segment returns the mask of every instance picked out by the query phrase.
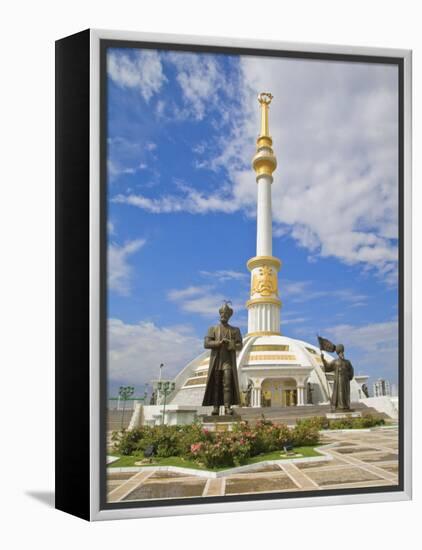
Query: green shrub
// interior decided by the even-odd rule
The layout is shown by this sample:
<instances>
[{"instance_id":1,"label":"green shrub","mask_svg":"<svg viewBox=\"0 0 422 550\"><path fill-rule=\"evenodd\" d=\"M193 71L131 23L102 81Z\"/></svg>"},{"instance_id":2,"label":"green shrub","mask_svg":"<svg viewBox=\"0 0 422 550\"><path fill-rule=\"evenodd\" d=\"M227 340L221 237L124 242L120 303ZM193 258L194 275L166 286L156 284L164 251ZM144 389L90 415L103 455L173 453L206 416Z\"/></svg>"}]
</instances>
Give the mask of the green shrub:
<instances>
[{"instance_id":1,"label":"green shrub","mask_svg":"<svg viewBox=\"0 0 422 550\"><path fill-rule=\"evenodd\" d=\"M315 416L315 417L306 418L297 420L297 425L310 428L319 430L328 429L329 425L329 421L326 417L318 416L320 417Z\"/></svg>"},{"instance_id":2,"label":"green shrub","mask_svg":"<svg viewBox=\"0 0 422 550\"><path fill-rule=\"evenodd\" d=\"M294 446L310 446L318 444L319 440L319 428L315 425L307 425L303 423L299 423L292 429L292 441Z\"/></svg>"},{"instance_id":3,"label":"green shrub","mask_svg":"<svg viewBox=\"0 0 422 550\"><path fill-rule=\"evenodd\" d=\"M354 429L369 428L386 424L382 418L378 418L371 414L368 414L361 417L348 417L340 419L328 419L325 417L312 417L298 420L296 426L297 427L320 430L335 429Z\"/></svg>"},{"instance_id":4,"label":"green shrub","mask_svg":"<svg viewBox=\"0 0 422 550\"><path fill-rule=\"evenodd\" d=\"M329 429L356 429L369 428L386 424L383 418L378 418L371 414L368 414L361 417L350 417L342 419L333 419L329 421Z\"/></svg>"},{"instance_id":5,"label":"green shrub","mask_svg":"<svg viewBox=\"0 0 422 550\"><path fill-rule=\"evenodd\" d=\"M112 438L114 445L114 450L122 455L131 455L142 454L149 445L154 447L156 456L163 458L173 456L177 456L196 460L210 468L235 466L243 464L251 457L283 449L286 444L292 443L296 446L315 445L318 441L318 430L315 422L301 422L293 430L282 424L277 424L264 420L251 427L247 422L241 422L235 425L233 431L224 433L207 431L199 424L180 426L145 426L131 431L123 430L113 433Z\"/></svg>"},{"instance_id":6,"label":"green shrub","mask_svg":"<svg viewBox=\"0 0 422 550\"><path fill-rule=\"evenodd\" d=\"M335 429L333 430L340 429L349 429L353 428L353 419L349 418L345 418L343 419L330 419L329 424L329 429Z\"/></svg>"},{"instance_id":7,"label":"green shrub","mask_svg":"<svg viewBox=\"0 0 422 550\"><path fill-rule=\"evenodd\" d=\"M179 441L180 451L182 456L188 456L190 452L191 445L195 443L209 441L212 437L211 432L203 428L201 424L197 423L196 424L180 426L179 437Z\"/></svg>"},{"instance_id":8,"label":"green shrub","mask_svg":"<svg viewBox=\"0 0 422 550\"><path fill-rule=\"evenodd\" d=\"M271 452L278 450L282 450L284 446L292 440L291 432L287 426L283 424L274 424L268 421L263 421L257 423L253 430L253 442L252 446L254 455Z\"/></svg>"},{"instance_id":9,"label":"green shrub","mask_svg":"<svg viewBox=\"0 0 422 550\"><path fill-rule=\"evenodd\" d=\"M179 456L187 456L190 451L190 446L194 443L200 441L206 441L209 436L199 423L185 426L144 426L131 431L123 430L112 433L113 450L123 455L129 455L143 452L148 447L152 445L155 449L156 455L160 457Z\"/></svg>"},{"instance_id":10,"label":"green shrub","mask_svg":"<svg viewBox=\"0 0 422 550\"><path fill-rule=\"evenodd\" d=\"M143 436L143 428L139 428L129 431L123 429L119 431L115 431L112 433L113 451L117 452L122 455L128 456L136 453L139 449L138 445L141 440Z\"/></svg>"},{"instance_id":11,"label":"green shrub","mask_svg":"<svg viewBox=\"0 0 422 550\"><path fill-rule=\"evenodd\" d=\"M173 426L161 425L163 426L145 427L143 429L143 435L139 442L138 446L139 450L144 451L147 447L152 446L154 447L156 456L164 458L172 456L179 456L182 454L182 450L180 442L179 431L177 426Z\"/></svg>"}]
</instances>

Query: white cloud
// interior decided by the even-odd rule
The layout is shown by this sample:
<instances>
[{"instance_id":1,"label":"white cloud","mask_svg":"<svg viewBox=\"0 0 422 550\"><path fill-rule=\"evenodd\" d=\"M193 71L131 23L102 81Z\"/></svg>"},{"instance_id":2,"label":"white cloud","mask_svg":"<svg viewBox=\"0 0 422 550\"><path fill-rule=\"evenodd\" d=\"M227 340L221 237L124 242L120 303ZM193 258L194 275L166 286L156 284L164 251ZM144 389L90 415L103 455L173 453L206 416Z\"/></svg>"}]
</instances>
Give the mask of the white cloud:
<instances>
[{"instance_id":1,"label":"white cloud","mask_svg":"<svg viewBox=\"0 0 422 550\"><path fill-rule=\"evenodd\" d=\"M200 274L205 277L221 282L225 282L231 280L244 280L249 278L248 274L244 272L239 272L232 270L217 270L213 272L205 271L200 271Z\"/></svg>"},{"instance_id":2,"label":"white cloud","mask_svg":"<svg viewBox=\"0 0 422 550\"><path fill-rule=\"evenodd\" d=\"M281 325L298 324L304 323L310 320L308 319L310 318L302 317L295 317L288 315L284 315L282 312Z\"/></svg>"},{"instance_id":3,"label":"white cloud","mask_svg":"<svg viewBox=\"0 0 422 550\"><path fill-rule=\"evenodd\" d=\"M114 223L110 220L108 220L107 223L107 230L109 235L115 235L115 228Z\"/></svg>"},{"instance_id":4,"label":"white cloud","mask_svg":"<svg viewBox=\"0 0 422 550\"><path fill-rule=\"evenodd\" d=\"M231 298L218 291L212 286L203 285L205 286L192 286L182 289L174 289L168 292L168 299L178 304L181 309L186 312L198 314L204 317L218 319L218 311L224 301ZM236 311L240 312L244 309L244 305L239 301L232 300L232 308Z\"/></svg>"},{"instance_id":5,"label":"white cloud","mask_svg":"<svg viewBox=\"0 0 422 550\"><path fill-rule=\"evenodd\" d=\"M192 152L196 154L201 155L205 153L206 149L206 145L204 142L196 144L192 148Z\"/></svg>"},{"instance_id":6,"label":"white cloud","mask_svg":"<svg viewBox=\"0 0 422 550\"><path fill-rule=\"evenodd\" d=\"M241 61L245 84L243 113L247 113L233 129L232 134L222 140L220 157L215 161L227 167L248 162L253 155L253 142L259 127L256 96L259 91L269 89L275 95L270 110L270 128L279 165L274 175L273 196L273 216L276 228L289 233L298 243L314 254L335 257L346 263L374 267L389 282L394 280L397 261L397 133L397 70L392 66L289 60L265 60L244 56ZM252 190L255 183L249 168L241 170L237 167L231 171L234 198L244 209L249 201L256 200Z\"/></svg>"},{"instance_id":7,"label":"white cloud","mask_svg":"<svg viewBox=\"0 0 422 550\"><path fill-rule=\"evenodd\" d=\"M108 323L109 361L109 381L123 383L132 384L136 387L145 384L158 377L159 364L164 362L163 377L173 378L185 365L203 351L203 340L196 337L191 328L186 326L174 326L160 327L152 322L144 321L134 324L125 323L119 319L110 319Z\"/></svg>"},{"instance_id":8,"label":"white cloud","mask_svg":"<svg viewBox=\"0 0 422 550\"><path fill-rule=\"evenodd\" d=\"M184 108L183 112L179 112L179 117L188 116L193 116L196 120L201 120L205 117L206 110L217 105L219 100L218 95L220 91L226 91L227 82L214 56L210 55L201 55L190 53L171 52L166 56L166 60L170 61L175 67L177 71L177 80L182 92L184 103Z\"/></svg>"},{"instance_id":9,"label":"white cloud","mask_svg":"<svg viewBox=\"0 0 422 550\"><path fill-rule=\"evenodd\" d=\"M194 214L205 214L211 212L220 212L231 213L236 211L239 207L225 197L218 195L207 195L187 186L179 187L184 195L167 195L157 198L149 198L140 194L136 195L132 194L127 195L119 194L112 198L112 202L132 205L152 213L159 214L164 213L187 212Z\"/></svg>"},{"instance_id":10,"label":"white cloud","mask_svg":"<svg viewBox=\"0 0 422 550\"><path fill-rule=\"evenodd\" d=\"M166 102L162 100L158 100L156 106L156 114L158 118L163 118L165 113L166 106Z\"/></svg>"},{"instance_id":11,"label":"white cloud","mask_svg":"<svg viewBox=\"0 0 422 550\"><path fill-rule=\"evenodd\" d=\"M293 296L300 296L308 291L310 285L310 281L294 281L284 280L282 283L282 291L284 295Z\"/></svg>"},{"instance_id":12,"label":"white cloud","mask_svg":"<svg viewBox=\"0 0 422 550\"><path fill-rule=\"evenodd\" d=\"M128 263L129 257L135 253L145 245L146 241L145 239L136 239L128 242L121 246L115 243L110 243L108 249L108 288L117 293L123 295L130 295L130 282L132 271L130 264Z\"/></svg>"},{"instance_id":13,"label":"white cloud","mask_svg":"<svg viewBox=\"0 0 422 550\"><path fill-rule=\"evenodd\" d=\"M138 141L134 141L122 136L116 136L108 139L108 149L107 172L109 182L114 183L122 175L133 175L138 173L147 169L151 169L151 165L156 158L154 151L157 147L155 143L148 141L144 142Z\"/></svg>"},{"instance_id":14,"label":"white cloud","mask_svg":"<svg viewBox=\"0 0 422 550\"><path fill-rule=\"evenodd\" d=\"M167 79L164 74L159 56L157 52L152 50L133 50L130 55L121 51L113 51L109 54L107 59L108 65L108 73L111 79L119 86L123 88L137 88L147 103L154 94L158 92Z\"/></svg>"},{"instance_id":15,"label":"white cloud","mask_svg":"<svg viewBox=\"0 0 422 550\"><path fill-rule=\"evenodd\" d=\"M284 280L282 284L281 292L283 296L289 296L289 301L292 303L300 303L323 298L332 298L347 303L352 307L357 307L365 305L368 298L368 296L364 294L360 294L351 289L333 289L323 290L313 288L313 283L310 281L292 281Z\"/></svg>"},{"instance_id":16,"label":"white cloud","mask_svg":"<svg viewBox=\"0 0 422 550\"><path fill-rule=\"evenodd\" d=\"M374 270L386 283L395 284L397 280L397 251L398 99L397 70L396 66L309 60L276 59L248 56L241 57L239 70L228 71L221 68L217 56L173 53L164 57L176 67L178 82L182 89L185 114L200 120L212 112L208 119L215 128L215 135L195 149L195 154L209 153L196 162L196 167L227 171L227 177L222 186L209 194L187 186L177 194L152 199L142 195L118 196L115 200L140 207L154 213L185 212L200 214L217 211L231 213L241 210L249 216L256 216L256 185L250 162L255 150L255 142L259 129L259 111L256 95L263 90L269 90L275 95L270 110L270 128L279 165L272 185L274 236L289 235L310 253L309 260L314 261L318 257L334 257L347 264L358 264L365 270Z\"/></svg>"},{"instance_id":17,"label":"white cloud","mask_svg":"<svg viewBox=\"0 0 422 550\"><path fill-rule=\"evenodd\" d=\"M174 289L168 292L168 297L174 301L178 301L193 297L198 295L209 291L213 287L209 286L190 286L183 289Z\"/></svg>"},{"instance_id":18,"label":"white cloud","mask_svg":"<svg viewBox=\"0 0 422 550\"><path fill-rule=\"evenodd\" d=\"M392 380L396 380L398 375L398 324L396 320L385 322L377 323L360 326L345 324L325 329L324 335L336 343L344 343L346 350L346 357L348 356L347 352L349 347L353 348L354 352L357 357L355 361L350 357L355 368L356 374L365 372L375 377L383 376Z\"/></svg>"}]
</instances>

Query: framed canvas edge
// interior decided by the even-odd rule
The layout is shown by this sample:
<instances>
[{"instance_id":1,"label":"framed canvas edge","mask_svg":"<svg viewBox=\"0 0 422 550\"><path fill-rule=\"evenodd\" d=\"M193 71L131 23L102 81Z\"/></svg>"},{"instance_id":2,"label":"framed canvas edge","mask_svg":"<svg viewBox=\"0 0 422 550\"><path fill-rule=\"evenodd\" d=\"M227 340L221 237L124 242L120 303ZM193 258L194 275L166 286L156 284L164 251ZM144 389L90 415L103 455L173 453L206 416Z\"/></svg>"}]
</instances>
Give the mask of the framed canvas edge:
<instances>
[{"instance_id":1,"label":"framed canvas edge","mask_svg":"<svg viewBox=\"0 0 422 550\"><path fill-rule=\"evenodd\" d=\"M90 302L89 306L90 328L90 520L106 520L200 514L318 506L410 500L412 496L412 413L412 263L411 256L412 236L411 232L412 190L412 51L403 49L271 41L263 40L152 33L98 29L90 29L90 253ZM144 508L140 507L102 510L100 506L100 467L99 460L100 438L100 293L100 65L100 40L115 40L245 48L367 56L386 56L403 60L403 175L403 251L404 255L403 268L403 370L404 380L402 412L403 416L404 482L403 490L390 492L326 496L315 496L286 499L256 500L238 502L171 505Z\"/></svg>"}]
</instances>

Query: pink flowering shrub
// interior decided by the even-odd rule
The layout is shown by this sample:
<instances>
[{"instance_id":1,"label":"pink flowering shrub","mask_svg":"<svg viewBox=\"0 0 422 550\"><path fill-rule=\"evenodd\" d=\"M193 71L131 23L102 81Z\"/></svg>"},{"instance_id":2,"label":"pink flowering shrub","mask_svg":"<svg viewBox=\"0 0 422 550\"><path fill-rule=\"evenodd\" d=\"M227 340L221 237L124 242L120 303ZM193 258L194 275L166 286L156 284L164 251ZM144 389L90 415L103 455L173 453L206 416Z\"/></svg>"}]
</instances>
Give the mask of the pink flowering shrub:
<instances>
[{"instance_id":1,"label":"pink flowering shrub","mask_svg":"<svg viewBox=\"0 0 422 550\"><path fill-rule=\"evenodd\" d=\"M270 421L258 421L255 426L251 427L246 423L241 423L236 427L236 431L240 433L244 440L248 441L251 447L251 456L283 449L284 445L292 441L292 435L290 430L285 424L274 424Z\"/></svg>"},{"instance_id":2,"label":"pink flowering shrub","mask_svg":"<svg viewBox=\"0 0 422 550\"><path fill-rule=\"evenodd\" d=\"M195 444L191 446L191 455L201 462L207 467L211 468L227 466L237 466L245 463L251 455L250 452L251 450L249 442L232 432L225 433L215 433L213 438L201 443Z\"/></svg>"},{"instance_id":3,"label":"pink flowering shrub","mask_svg":"<svg viewBox=\"0 0 422 550\"><path fill-rule=\"evenodd\" d=\"M196 461L209 468L238 466L247 462L249 458L265 453L281 450L287 444L298 446L314 445L319 442L318 422L300 422L292 429L283 424L275 424L269 421L263 420L252 426L245 422L240 422L234 425L233 431L221 432L208 431L199 423L181 426L144 426L132 431L123 430L113 434L114 450L123 455L143 455L144 449L153 448L155 456L162 458L176 456Z\"/></svg>"},{"instance_id":4,"label":"pink flowering shrub","mask_svg":"<svg viewBox=\"0 0 422 550\"><path fill-rule=\"evenodd\" d=\"M202 442L198 442L200 443L195 443L191 444L190 449L190 451L193 455L198 456L202 448L203 444Z\"/></svg>"}]
</instances>

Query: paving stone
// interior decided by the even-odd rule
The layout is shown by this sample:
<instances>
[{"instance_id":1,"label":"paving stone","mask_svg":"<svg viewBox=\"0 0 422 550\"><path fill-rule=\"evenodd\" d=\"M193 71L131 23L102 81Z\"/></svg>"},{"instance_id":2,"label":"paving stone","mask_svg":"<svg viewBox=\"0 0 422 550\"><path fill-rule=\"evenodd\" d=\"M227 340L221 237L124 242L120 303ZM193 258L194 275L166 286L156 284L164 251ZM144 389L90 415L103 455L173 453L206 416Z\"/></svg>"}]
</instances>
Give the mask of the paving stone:
<instances>
[{"instance_id":1,"label":"paving stone","mask_svg":"<svg viewBox=\"0 0 422 550\"><path fill-rule=\"evenodd\" d=\"M280 472L280 468L278 465L274 464L273 465L269 464L271 465L257 465L256 467L249 469L248 470L245 474L257 473L262 472Z\"/></svg>"},{"instance_id":2,"label":"paving stone","mask_svg":"<svg viewBox=\"0 0 422 550\"><path fill-rule=\"evenodd\" d=\"M163 471L158 470L149 478L150 480L155 479L162 479L179 478L183 478L190 477L190 475L189 474L170 471L162 470Z\"/></svg>"},{"instance_id":3,"label":"paving stone","mask_svg":"<svg viewBox=\"0 0 422 550\"><path fill-rule=\"evenodd\" d=\"M378 467L390 472L394 473L398 473L399 465L397 464L387 464L389 465L383 464L378 464Z\"/></svg>"},{"instance_id":4,"label":"paving stone","mask_svg":"<svg viewBox=\"0 0 422 550\"><path fill-rule=\"evenodd\" d=\"M389 461L398 460L398 455L394 453L384 452L380 452L376 453L365 453L353 455L358 459L368 463L380 462L384 462Z\"/></svg>"},{"instance_id":5,"label":"paving stone","mask_svg":"<svg viewBox=\"0 0 422 550\"><path fill-rule=\"evenodd\" d=\"M354 483L361 481L379 480L380 478L374 474L360 468L355 468L351 467L349 468L345 468L329 470L311 470L306 474L320 486L339 484Z\"/></svg>"},{"instance_id":6,"label":"paving stone","mask_svg":"<svg viewBox=\"0 0 422 550\"><path fill-rule=\"evenodd\" d=\"M341 454L347 454L360 453L372 451L376 451L378 450L370 447L363 447L355 446L357 447L352 447L334 448L335 451Z\"/></svg>"},{"instance_id":7,"label":"paving stone","mask_svg":"<svg viewBox=\"0 0 422 550\"><path fill-rule=\"evenodd\" d=\"M200 479L186 478L182 481L148 481L136 488L122 499L123 501L134 500L159 499L168 498L198 497L202 495L207 480Z\"/></svg>"},{"instance_id":8,"label":"paving stone","mask_svg":"<svg viewBox=\"0 0 422 550\"><path fill-rule=\"evenodd\" d=\"M368 487L397 483L398 463L398 455L391 450L398 448L397 430L393 429L387 433L376 430L369 432L361 432L357 431L323 435L323 442L337 444L331 449L336 455L333 460L324 460L290 464L291 472L287 472L288 463L281 466L256 464L252 470L222 478L210 479L200 478L193 475L170 471L130 472L115 472L109 467L108 478L109 502L136 500L184 498L185 497L216 496L223 494L237 494L291 491L300 490L299 485L304 486L304 478L310 486L310 479L321 488Z\"/></svg>"},{"instance_id":9,"label":"paving stone","mask_svg":"<svg viewBox=\"0 0 422 550\"><path fill-rule=\"evenodd\" d=\"M300 469L310 469L326 467L332 467L344 465L345 463L340 460L336 459L332 459L334 460L318 461L312 462L296 463L295 465Z\"/></svg>"},{"instance_id":10,"label":"paving stone","mask_svg":"<svg viewBox=\"0 0 422 550\"><path fill-rule=\"evenodd\" d=\"M117 502L123 499L127 494L131 492L142 483L146 481L154 472L154 469L149 471L140 471L136 473L129 479L121 482L116 488L109 492L107 498L109 502Z\"/></svg>"},{"instance_id":11,"label":"paving stone","mask_svg":"<svg viewBox=\"0 0 422 550\"><path fill-rule=\"evenodd\" d=\"M108 473L107 475L107 479L111 481L112 480L127 480L129 479L137 473L135 472L117 472L113 473Z\"/></svg>"},{"instance_id":12,"label":"paving stone","mask_svg":"<svg viewBox=\"0 0 422 550\"><path fill-rule=\"evenodd\" d=\"M220 496L224 494L224 489L225 479L223 478L216 478L212 479L209 479L206 484L203 494L203 496Z\"/></svg>"},{"instance_id":13,"label":"paving stone","mask_svg":"<svg viewBox=\"0 0 422 550\"><path fill-rule=\"evenodd\" d=\"M290 489L297 489L297 487L287 475L282 474L275 476L259 477L253 478L255 477L232 477L227 479L226 484L226 494L253 493L276 491L282 491Z\"/></svg>"},{"instance_id":14,"label":"paving stone","mask_svg":"<svg viewBox=\"0 0 422 550\"><path fill-rule=\"evenodd\" d=\"M114 480L112 481L108 481L107 484L107 492L109 492L113 490L121 484L123 482L120 480Z\"/></svg>"}]
</instances>

